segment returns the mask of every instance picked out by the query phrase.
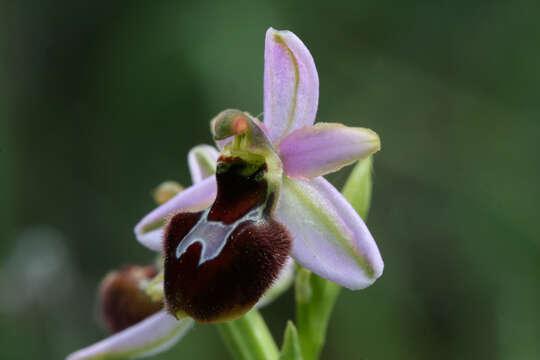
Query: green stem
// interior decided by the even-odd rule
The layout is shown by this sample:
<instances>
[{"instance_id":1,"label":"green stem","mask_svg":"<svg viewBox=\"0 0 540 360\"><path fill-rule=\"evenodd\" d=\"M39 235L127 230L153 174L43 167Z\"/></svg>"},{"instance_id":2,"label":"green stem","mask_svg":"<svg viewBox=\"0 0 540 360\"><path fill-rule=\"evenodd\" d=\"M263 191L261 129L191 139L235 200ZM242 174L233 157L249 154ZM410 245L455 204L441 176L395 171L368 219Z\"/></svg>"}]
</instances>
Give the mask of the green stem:
<instances>
[{"instance_id":1,"label":"green stem","mask_svg":"<svg viewBox=\"0 0 540 360\"><path fill-rule=\"evenodd\" d=\"M242 360L277 360L279 356L279 351L275 342L263 318L257 310L253 309L242 317L236 320L219 324L218 327L221 335L228 349L235 359Z\"/></svg>"},{"instance_id":2,"label":"green stem","mask_svg":"<svg viewBox=\"0 0 540 360\"><path fill-rule=\"evenodd\" d=\"M310 272L307 269L301 268L297 276L296 293L296 316L299 340L304 360L314 360L318 359L325 341L329 319L340 291L341 287Z\"/></svg>"}]
</instances>

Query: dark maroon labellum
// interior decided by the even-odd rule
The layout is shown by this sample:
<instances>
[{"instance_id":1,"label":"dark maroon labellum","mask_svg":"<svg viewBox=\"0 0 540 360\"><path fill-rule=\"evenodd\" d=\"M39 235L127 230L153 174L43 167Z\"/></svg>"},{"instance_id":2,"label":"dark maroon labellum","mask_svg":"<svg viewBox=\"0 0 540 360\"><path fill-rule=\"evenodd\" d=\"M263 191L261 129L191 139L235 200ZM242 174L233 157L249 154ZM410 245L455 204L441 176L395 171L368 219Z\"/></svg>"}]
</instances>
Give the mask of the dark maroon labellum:
<instances>
[{"instance_id":1,"label":"dark maroon labellum","mask_svg":"<svg viewBox=\"0 0 540 360\"><path fill-rule=\"evenodd\" d=\"M178 213L171 218L165 232L165 281L164 285L166 305L169 311L174 315L185 313L200 322L216 322L234 319L244 314L255 304L277 277L288 256L291 245L291 239L285 227L269 216L268 210L274 200L272 194L268 194L268 186L265 178L266 164L254 169L238 158L220 158L217 175L218 191L216 199L211 208L199 213Z\"/></svg>"},{"instance_id":2,"label":"dark maroon labellum","mask_svg":"<svg viewBox=\"0 0 540 360\"><path fill-rule=\"evenodd\" d=\"M99 294L101 316L105 326L112 333L118 332L139 322L152 315L163 308L163 303L153 301L146 293L141 285L158 274L155 266L141 267L143 266L127 266L119 271L108 274L101 283Z\"/></svg>"}]
</instances>

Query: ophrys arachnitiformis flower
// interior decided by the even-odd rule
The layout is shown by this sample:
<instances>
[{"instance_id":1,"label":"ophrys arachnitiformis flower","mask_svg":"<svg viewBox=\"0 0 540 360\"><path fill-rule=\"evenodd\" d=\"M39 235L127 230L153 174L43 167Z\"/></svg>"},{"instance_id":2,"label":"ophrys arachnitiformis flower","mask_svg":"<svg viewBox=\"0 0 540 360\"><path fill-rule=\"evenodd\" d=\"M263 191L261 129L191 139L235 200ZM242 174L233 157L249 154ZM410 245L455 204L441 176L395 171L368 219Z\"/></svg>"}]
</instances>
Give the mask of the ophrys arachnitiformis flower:
<instances>
[{"instance_id":1,"label":"ophrys arachnitiformis flower","mask_svg":"<svg viewBox=\"0 0 540 360\"><path fill-rule=\"evenodd\" d=\"M318 104L318 75L311 55L303 43L291 32L268 29L266 37L264 83L264 124L244 111L227 110L219 114L210 124L220 151L217 174L186 190L142 219L135 229L138 241L152 249L165 252L165 288L167 309L177 316L189 315L202 322L224 321L239 316L249 309L274 279L290 248L290 255L301 265L325 278L351 289L361 289L372 284L383 272L383 262L374 240L361 218L339 192L322 176L380 150L379 136L369 129L348 127L335 123L314 123Z\"/></svg>"},{"instance_id":2,"label":"ophrys arachnitiformis flower","mask_svg":"<svg viewBox=\"0 0 540 360\"><path fill-rule=\"evenodd\" d=\"M354 290L369 287L383 272L383 262L375 242L365 224L347 201L323 176L380 150L380 140L373 131L334 123L314 123L318 104L318 75L311 55L303 43L292 32L269 29L266 35L264 81L264 123L242 111L228 110L219 114L210 124L220 151L216 175L206 172L204 164L200 170L200 180L148 214L135 227L136 238L144 245L165 255L164 293L166 309L180 321L161 311L106 340L78 353L71 359L80 359L109 354L143 355L159 351L183 334L195 319L202 322L226 321L242 315L254 305L277 278L289 255L301 265L324 278Z\"/></svg>"}]
</instances>

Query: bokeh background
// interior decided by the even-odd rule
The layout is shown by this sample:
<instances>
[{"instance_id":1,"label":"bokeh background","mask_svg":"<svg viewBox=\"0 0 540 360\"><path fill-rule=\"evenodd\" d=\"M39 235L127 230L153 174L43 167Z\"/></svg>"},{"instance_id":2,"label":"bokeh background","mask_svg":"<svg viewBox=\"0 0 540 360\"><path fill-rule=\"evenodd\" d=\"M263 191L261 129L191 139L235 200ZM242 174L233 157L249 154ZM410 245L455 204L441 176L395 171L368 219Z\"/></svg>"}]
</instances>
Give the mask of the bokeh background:
<instances>
[{"instance_id":1,"label":"bokeh background","mask_svg":"<svg viewBox=\"0 0 540 360\"><path fill-rule=\"evenodd\" d=\"M293 31L304 40L315 58L320 78L319 120L372 128L382 136L382 151L376 155L373 204L368 222L386 262L385 275L373 286L362 292L342 291L330 327L323 359L540 359L540 236L538 216L540 169L538 140L540 136L540 4L536 1L320 1L312 0L275 2L237 1L101 1L85 2L53 0L47 1L3 1L0 10L0 359L58 359L105 336L96 316L95 290L106 271L130 263L150 263L154 256L136 242L131 229L140 217L155 206L149 192L162 181L171 178L189 186L186 153L193 145L211 142L207 121L226 107L261 113L264 35L269 26ZM197 326L177 347L155 359L220 359L228 357L214 326ZM294 316L292 291L263 312L279 342L286 319ZM329 178L341 187L350 169Z\"/></svg>"}]
</instances>

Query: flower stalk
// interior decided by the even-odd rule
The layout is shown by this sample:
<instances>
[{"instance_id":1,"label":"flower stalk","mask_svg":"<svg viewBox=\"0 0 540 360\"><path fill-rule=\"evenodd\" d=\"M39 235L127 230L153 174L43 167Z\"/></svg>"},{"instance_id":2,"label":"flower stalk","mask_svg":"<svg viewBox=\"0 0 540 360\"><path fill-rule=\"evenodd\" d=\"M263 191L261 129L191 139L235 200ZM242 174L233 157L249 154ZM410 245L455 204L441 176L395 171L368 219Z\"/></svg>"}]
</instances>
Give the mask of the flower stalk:
<instances>
[{"instance_id":1,"label":"flower stalk","mask_svg":"<svg viewBox=\"0 0 540 360\"><path fill-rule=\"evenodd\" d=\"M296 284L296 318L299 336L299 342L304 360L314 360L318 358L326 339L326 333L331 314L341 288L339 285L319 277L306 269L302 269L298 272ZM308 298L304 297L307 288L310 294Z\"/></svg>"},{"instance_id":2,"label":"flower stalk","mask_svg":"<svg viewBox=\"0 0 540 360\"><path fill-rule=\"evenodd\" d=\"M228 322L217 324L218 328L223 340L234 359L243 360L257 359L262 360L277 360L279 357L279 351L275 342L263 318L257 310L253 309L241 318Z\"/></svg>"}]
</instances>

